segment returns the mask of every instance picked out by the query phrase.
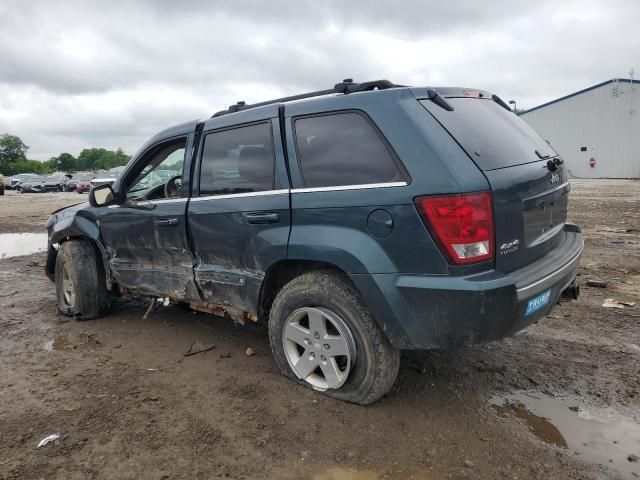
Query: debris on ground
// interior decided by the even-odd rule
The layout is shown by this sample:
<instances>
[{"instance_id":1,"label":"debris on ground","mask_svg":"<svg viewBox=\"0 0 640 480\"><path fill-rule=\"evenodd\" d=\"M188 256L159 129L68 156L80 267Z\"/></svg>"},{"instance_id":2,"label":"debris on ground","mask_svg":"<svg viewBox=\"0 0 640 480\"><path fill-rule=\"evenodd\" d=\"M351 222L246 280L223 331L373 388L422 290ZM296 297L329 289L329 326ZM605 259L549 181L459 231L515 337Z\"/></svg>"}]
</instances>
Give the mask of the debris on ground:
<instances>
[{"instance_id":1,"label":"debris on ground","mask_svg":"<svg viewBox=\"0 0 640 480\"><path fill-rule=\"evenodd\" d=\"M617 308L621 309L625 307L625 306L630 307L631 307L635 306L635 302L620 301L610 298L606 298L602 306L606 308Z\"/></svg>"},{"instance_id":2,"label":"debris on ground","mask_svg":"<svg viewBox=\"0 0 640 480\"><path fill-rule=\"evenodd\" d=\"M144 319L142 320L147 320L151 314L155 309L157 304L156 301L152 301L149 305L142 318Z\"/></svg>"},{"instance_id":3,"label":"debris on ground","mask_svg":"<svg viewBox=\"0 0 640 480\"><path fill-rule=\"evenodd\" d=\"M594 279L588 279L585 283L589 286L601 288L605 288L608 286L608 282L606 281Z\"/></svg>"},{"instance_id":4,"label":"debris on ground","mask_svg":"<svg viewBox=\"0 0 640 480\"><path fill-rule=\"evenodd\" d=\"M637 455L633 454L632 454L627 457L627 458L629 462L638 462L640 459Z\"/></svg>"},{"instance_id":5,"label":"debris on ground","mask_svg":"<svg viewBox=\"0 0 640 480\"><path fill-rule=\"evenodd\" d=\"M194 355L196 354L205 352L213 349L216 346L213 344L204 344L199 341L197 341L191 345L188 351L184 353L185 357Z\"/></svg>"},{"instance_id":6,"label":"debris on ground","mask_svg":"<svg viewBox=\"0 0 640 480\"><path fill-rule=\"evenodd\" d=\"M41 439L36 448L39 448L53 442L57 441L61 436L61 434L57 433L53 434L51 434Z\"/></svg>"},{"instance_id":7,"label":"debris on ground","mask_svg":"<svg viewBox=\"0 0 640 480\"><path fill-rule=\"evenodd\" d=\"M469 468L473 468L475 465L472 461L468 460L465 460L464 463L465 467Z\"/></svg>"},{"instance_id":8,"label":"debris on ground","mask_svg":"<svg viewBox=\"0 0 640 480\"><path fill-rule=\"evenodd\" d=\"M249 347L245 350L245 355L248 357L254 356L255 354L255 352L253 348Z\"/></svg>"},{"instance_id":9,"label":"debris on ground","mask_svg":"<svg viewBox=\"0 0 640 480\"><path fill-rule=\"evenodd\" d=\"M161 297L156 299L157 302L162 304L162 306L166 307L170 306L170 301L169 297Z\"/></svg>"},{"instance_id":10,"label":"debris on ground","mask_svg":"<svg viewBox=\"0 0 640 480\"><path fill-rule=\"evenodd\" d=\"M636 229L632 228L616 228L604 226L597 229L597 230L601 232L614 233L631 233L635 232Z\"/></svg>"}]
</instances>

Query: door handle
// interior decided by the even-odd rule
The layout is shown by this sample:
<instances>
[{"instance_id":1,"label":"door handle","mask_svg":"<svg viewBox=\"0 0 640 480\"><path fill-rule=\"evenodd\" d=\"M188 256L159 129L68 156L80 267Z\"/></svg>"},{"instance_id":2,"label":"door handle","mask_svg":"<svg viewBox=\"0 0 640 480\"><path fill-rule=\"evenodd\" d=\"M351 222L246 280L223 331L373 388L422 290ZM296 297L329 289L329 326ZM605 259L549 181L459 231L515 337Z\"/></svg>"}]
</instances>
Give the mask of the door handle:
<instances>
[{"instance_id":1,"label":"door handle","mask_svg":"<svg viewBox=\"0 0 640 480\"><path fill-rule=\"evenodd\" d=\"M154 220L154 224L157 226L174 226L178 224L179 223L178 218L165 218L163 219L158 219Z\"/></svg>"},{"instance_id":2,"label":"door handle","mask_svg":"<svg viewBox=\"0 0 640 480\"><path fill-rule=\"evenodd\" d=\"M279 215L276 213L245 213L244 216L248 224L264 224L275 223L279 222Z\"/></svg>"}]
</instances>

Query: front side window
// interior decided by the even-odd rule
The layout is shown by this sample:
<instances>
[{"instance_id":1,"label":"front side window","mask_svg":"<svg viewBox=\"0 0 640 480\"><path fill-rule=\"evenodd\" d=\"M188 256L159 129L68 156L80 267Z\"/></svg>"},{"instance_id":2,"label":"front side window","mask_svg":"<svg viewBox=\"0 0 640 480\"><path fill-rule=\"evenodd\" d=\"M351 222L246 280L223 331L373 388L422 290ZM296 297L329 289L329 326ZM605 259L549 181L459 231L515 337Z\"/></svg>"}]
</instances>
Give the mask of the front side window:
<instances>
[{"instance_id":1,"label":"front side window","mask_svg":"<svg viewBox=\"0 0 640 480\"><path fill-rule=\"evenodd\" d=\"M269 123L257 124L209 133L205 138L201 164L200 181L200 195L210 195L233 194L272 190L274 186L274 151L271 128Z\"/></svg>"},{"instance_id":2,"label":"front side window","mask_svg":"<svg viewBox=\"0 0 640 480\"><path fill-rule=\"evenodd\" d=\"M305 187L321 187L370 184L402 181L404 178L379 134L364 116L357 113L348 112L296 119L294 124L298 155Z\"/></svg>"},{"instance_id":3,"label":"front side window","mask_svg":"<svg viewBox=\"0 0 640 480\"><path fill-rule=\"evenodd\" d=\"M160 187L165 185L167 181L182 174L182 171L186 148L186 139L179 139L160 146L150 155L145 166L135 178L126 192L129 199L149 199L162 198L164 195L164 190ZM178 188L172 191L172 196L180 197L180 191L179 190L180 182L178 179L177 186Z\"/></svg>"}]
</instances>

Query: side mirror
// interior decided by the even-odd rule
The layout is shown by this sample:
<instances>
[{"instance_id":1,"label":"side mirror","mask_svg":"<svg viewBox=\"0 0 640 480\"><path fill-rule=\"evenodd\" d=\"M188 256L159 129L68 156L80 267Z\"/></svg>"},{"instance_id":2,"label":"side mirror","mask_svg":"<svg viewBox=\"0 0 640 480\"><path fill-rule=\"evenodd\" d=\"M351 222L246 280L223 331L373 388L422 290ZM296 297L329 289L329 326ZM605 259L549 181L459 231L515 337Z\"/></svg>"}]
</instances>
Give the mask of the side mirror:
<instances>
[{"instance_id":1,"label":"side mirror","mask_svg":"<svg viewBox=\"0 0 640 480\"><path fill-rule=\"evenodd\" d=\"M91 189L89 193L89 202L91 206L96 207L101 207L106 206L117 203L117 197L111 185L109 184L102 184Z\"/></svg>"}]
</instances>

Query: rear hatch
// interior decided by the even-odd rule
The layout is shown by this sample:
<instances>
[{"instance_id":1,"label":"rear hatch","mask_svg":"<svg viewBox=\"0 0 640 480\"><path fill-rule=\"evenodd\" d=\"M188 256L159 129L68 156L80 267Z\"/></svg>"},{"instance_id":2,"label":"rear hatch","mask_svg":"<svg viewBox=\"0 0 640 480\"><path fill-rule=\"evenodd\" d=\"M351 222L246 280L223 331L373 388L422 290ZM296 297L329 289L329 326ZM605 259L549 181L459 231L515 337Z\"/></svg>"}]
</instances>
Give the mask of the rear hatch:
<instances>
[{"instance_id":1,"label":"rear hatch","mask_svg":"<svg viewBox=\"0 0 640 480\"><path fill-rule=\"evenodd\" d=\"M520 118L500 104L501 100L486 93L472 90L450 89L445 93L440 89L440 100L422 99L421 103L452 136L486 176L493 194L495 225L495 264L497 270L507 273L527 265L552 251L562 243L567 212L569 187L564 163L550 145Z\"/></svg>"}]
</instances>

